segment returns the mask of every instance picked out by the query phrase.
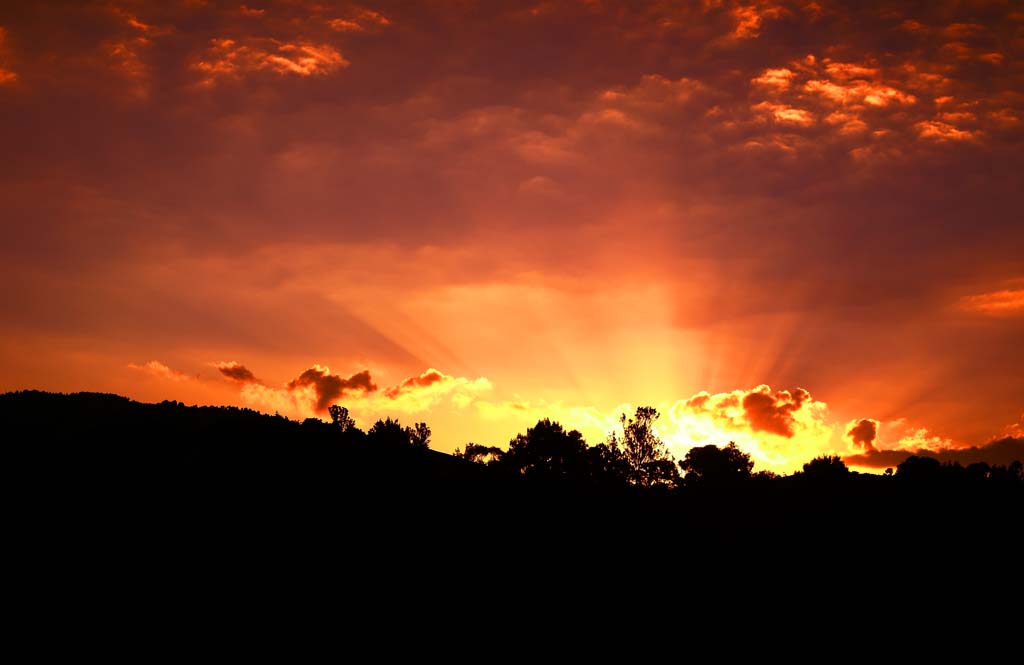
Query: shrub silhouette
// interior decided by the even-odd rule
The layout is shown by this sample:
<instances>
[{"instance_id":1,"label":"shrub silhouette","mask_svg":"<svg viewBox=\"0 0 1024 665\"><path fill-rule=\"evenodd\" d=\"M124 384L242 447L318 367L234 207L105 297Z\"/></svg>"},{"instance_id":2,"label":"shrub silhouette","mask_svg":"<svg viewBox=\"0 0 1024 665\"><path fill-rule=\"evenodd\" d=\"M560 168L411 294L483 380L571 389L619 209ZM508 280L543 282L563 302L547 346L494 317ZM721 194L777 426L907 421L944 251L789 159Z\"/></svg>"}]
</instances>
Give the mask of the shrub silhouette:
<instances>
[{"instance_id":1,"label":"shrub silhouette","mask_svg":"<svg viewBox=\"0 0 1024 665\"><path fill-rule=\"evenodd\" d=\"M581 434L575 430L566 431L560 424L544 418L525 433L516 436L510 443L508 451L501 456L499 463L502 467L522 476L537 478L569 478L579 480L588 477L588 466L587 447Z\"/></svg>"},{"instance_id":2,"label":"shrub silhouette","mask_svg":"<svg viewBox=\"0 0 1024 665\"><path fill-rule=\"evenodd\" d=\"M454 457L460 458L474 463L489 464L498 461L504 455L505 451L498 447L482 445L470 442L466 446L464 450L456 448L453 454Z\"/></svg>"},{"instance_id":3,"label":"shrub silhouette","mask_svg":"<svg viewBox=\"0 0 1024 665\"><path fill-rule=\"evenodd\" d=\"M850 471L841 457L833 455L826 455L817 457L804 464L802 474L805 479L820 482L840 482L850 477Z\"/></svg>"},{"instance_id":4,"label":"shrub silhouette","mask_svg":"<svg viewBox=\"0 0 1024 665\"><path fill-rule=\"evenodd\" d=\"M938 480L942 472L942 464L936 459L932 457L912 455L897 466L895 474L898 479L911 482L929 482Z\"/></svg>"},{"instance_id":5,"label":"shrub silhouette","mask_svg":"<svg viewBox=\"0 0 1024 665\"><path fill-rule=\"evenodd\" d=\"M734 441L725 446L706 445L690 449L678 466L685 472L684 481L688 486L715 486L735 484L751 478L753 463L749 455L739 450Z\"/></svg>"}]
</instances>

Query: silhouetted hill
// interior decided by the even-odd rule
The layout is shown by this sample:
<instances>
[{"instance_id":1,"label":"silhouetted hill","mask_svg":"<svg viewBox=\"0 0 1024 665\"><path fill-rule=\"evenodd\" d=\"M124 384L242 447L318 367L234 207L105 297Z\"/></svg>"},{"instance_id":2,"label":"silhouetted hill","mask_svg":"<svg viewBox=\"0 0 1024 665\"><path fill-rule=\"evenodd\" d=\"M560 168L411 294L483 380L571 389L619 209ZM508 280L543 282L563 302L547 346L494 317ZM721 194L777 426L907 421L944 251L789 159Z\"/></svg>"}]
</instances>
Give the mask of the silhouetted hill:
<instances>
[{"instance_id":1,"label":"silhouetted hill","mask_svg":"<svg viewBox=\"0 0 1024 665\"><path fill-rule=\"evenodd\" d=\"M435 451L404 446L370 445L358 429L344 436L331 425L312 419L302 423L235 407L186 406L175 402L143 404L115 395L92 393L65 395L30 391L0 395L0 416L7 425L9 445L22 457L29 475L54 488L54 497L76 496L103 503L113 515L157 508L173 513L195 512L190 518L205 521L209 511L227 507L241 510L234 518L243 520L256 511L302 510L294 519L326 511L326 505L347 511L352 500L362 502L378 514L396 507L406 496L427 493L437 501L446 487L470 487L482 472L472 464ZM430 503L422 498L402 508L415 511Z\"/></svg>"},{"instance_id":2,"label":"silhouetted hill","mask_svg":"<svg viewBox=\"0 0 1024 665\"><path fill-rule=\"evenodd\" d=\"M453 570L511 566L557 575L558 565L591 566L637 558L671 568L695 561L781 561L788 566L841 561L864 565L940 559L962 566L964 554L994 553L993 566L1017 546L1022 504L1021 483L988 481L986 475L947 472L951 467L909 464L893 477L824 471L779 478L752 477L741 482L700 483L677 490L514 473L499 465L487 466L427 449L395 443L312 419L302 423L235 407L195 407L173 402L142 404L115 395L84 393L68 395L29 391L0 395L0 417L17 499L16 521L43 546L38 556L55 564L73 550L79 564L97 553L128 547L148 561L181 561L207 569L211 565L344 565L348 571L391 571L442 565L449 576ZM615 567L606 571L608 584L628 584Z\"/></svg>"}]
</instances>

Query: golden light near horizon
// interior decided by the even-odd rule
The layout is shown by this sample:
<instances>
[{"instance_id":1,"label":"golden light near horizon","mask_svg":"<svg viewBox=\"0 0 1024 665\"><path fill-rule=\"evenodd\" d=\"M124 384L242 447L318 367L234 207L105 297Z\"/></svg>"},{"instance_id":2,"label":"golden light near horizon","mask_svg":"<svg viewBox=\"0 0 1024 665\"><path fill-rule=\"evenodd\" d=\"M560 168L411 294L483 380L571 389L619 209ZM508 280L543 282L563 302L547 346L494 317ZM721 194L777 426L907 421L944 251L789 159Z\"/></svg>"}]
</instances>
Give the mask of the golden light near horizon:
<instances>
[{"instance_id":1,"label":"golden light near horizon","mask_svg":"<svg viewBox=\"0 0 1024 665\"><path fill-rule=\"evenodd\" d=\"M0 136L7 159L0 165L0 275L9 287L0 305L0 390L110 391L145 400L246 406L295 418L324 417L329 403L345 403L363 425L386 416L430 421L438 449L449 452L471 441L502 445L541 418L554 418L598 444L638 404L658 407L657 431L678 457L694 446L735 442L764 470L790 474L815 455L838 455L874 470L918 449L948 455L1019 435L1024 391L1024 231L1019 210L1024 183L1024 15L1012 3L946 2L860 6L829 0L671 2L437 3L270 0L260 3L89 0L68 4L30 3L0 8Z\"/></svg>"}]
</instances>

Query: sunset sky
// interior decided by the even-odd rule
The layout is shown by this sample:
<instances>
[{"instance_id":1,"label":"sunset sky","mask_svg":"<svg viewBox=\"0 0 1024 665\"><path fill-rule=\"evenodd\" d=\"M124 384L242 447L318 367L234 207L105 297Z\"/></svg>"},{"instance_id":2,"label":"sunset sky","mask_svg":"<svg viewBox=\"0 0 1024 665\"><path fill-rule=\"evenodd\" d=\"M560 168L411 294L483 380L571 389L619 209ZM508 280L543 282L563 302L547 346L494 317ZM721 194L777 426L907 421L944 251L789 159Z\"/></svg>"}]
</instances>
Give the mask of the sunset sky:
<instances>
[{"instance_id":1,"label":"sunset sky","mask_svg":"<svg viewBox=\"0 0 1024 665\"><path fill-rule=\"evenodd\" d=\"M500 446L542 417L552 417L599 443L626 409L653 404L662 412L658 430L679 457L692 445L736 441L761 468L788 473L820 453L848 456L862 467L892 467L906 450L950 451L1024 433L1024 5L1010 1L841 3L828 0L671 2L442 0L415 2L114 0L4 3L0 8L0 262L0 390L110 391L141 400L246 406L295 418L323 417L332 403L347 405L362 428L385 415L431 424L434 448L448 452L470 441Z\"/></svg>"}]
</instances>

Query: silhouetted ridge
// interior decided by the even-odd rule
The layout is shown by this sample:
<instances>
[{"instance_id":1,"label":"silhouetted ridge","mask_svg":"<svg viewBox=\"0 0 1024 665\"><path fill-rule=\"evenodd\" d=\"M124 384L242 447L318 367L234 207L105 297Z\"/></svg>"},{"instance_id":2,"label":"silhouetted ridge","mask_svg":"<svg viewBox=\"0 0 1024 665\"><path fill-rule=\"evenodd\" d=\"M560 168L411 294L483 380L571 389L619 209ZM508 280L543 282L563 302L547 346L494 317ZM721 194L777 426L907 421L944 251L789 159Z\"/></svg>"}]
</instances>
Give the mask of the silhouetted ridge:
<instances>
[{"instance_id":1,"label":"silhouetted ridge","mask_svg":"<svg viewBox=\"0 0 1024 665\"><path fill-rule=\"evenodd\" d=\"M881 552L950 557L954 551L1013 551L1024 491L1020 462L1005 467L978 463L965 466L912 456L888 476L852 473L839 457L817 458L791 477L752 471L751 458L733 445L694 447L677 466L652 437L653 410L622 421L623 432L596 446L587 446L580 435L546 419L512 440L509 449L471 444L454 456L429 450L430 428L423 422L409 427L387 418L362 431L343 407L331 408L332 423L311 419L299 422L242 408L186 406L177 402L143 404L115 395L94 393L60 394L29 391L0 395L0 422L4 422L6 449L21 497L19 518L30 530L71 542L157 543L173 549L190 544L278 556L357 557L368 567L403 558L455 560L468 555L537 563L556 551L587 559L636 556L637 551L673 561L813 551L867 561Z\"/></svg>"}]
</instances>

